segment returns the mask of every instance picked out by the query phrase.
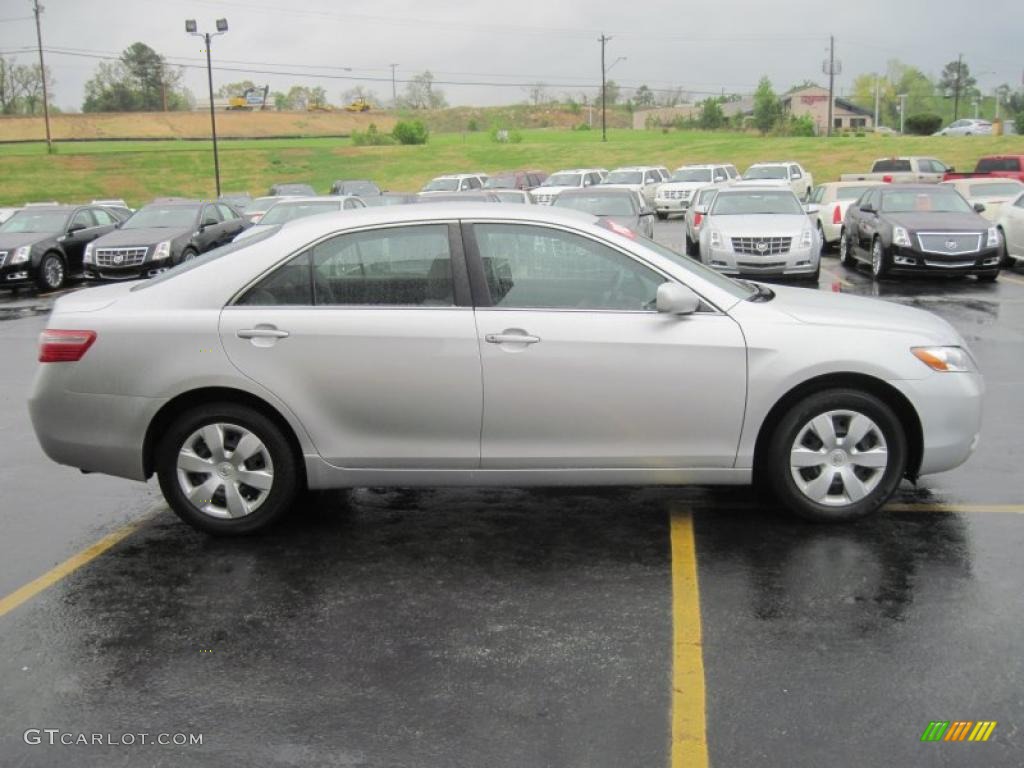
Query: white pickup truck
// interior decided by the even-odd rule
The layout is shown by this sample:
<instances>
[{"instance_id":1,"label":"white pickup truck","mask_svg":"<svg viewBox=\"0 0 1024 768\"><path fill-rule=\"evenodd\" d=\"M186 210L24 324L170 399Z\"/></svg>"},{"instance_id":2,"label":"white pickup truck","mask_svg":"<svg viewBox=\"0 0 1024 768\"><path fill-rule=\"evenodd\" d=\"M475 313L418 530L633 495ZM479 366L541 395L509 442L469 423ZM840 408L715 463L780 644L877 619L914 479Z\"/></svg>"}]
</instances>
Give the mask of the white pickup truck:
<instances>
[{"instance_id":1,"label":"white pickup truck","mask_svg":"<svg viewBox=\"0 0 1024 768\"><path fill-rule=\"evenodd\" d=\"M877 181L891 183L937 183L942 181L945 173L954 170L937 159L928 157L892 157L875 160L870 173L841 174L840 181Z\"/></svg>"}]
</instances>

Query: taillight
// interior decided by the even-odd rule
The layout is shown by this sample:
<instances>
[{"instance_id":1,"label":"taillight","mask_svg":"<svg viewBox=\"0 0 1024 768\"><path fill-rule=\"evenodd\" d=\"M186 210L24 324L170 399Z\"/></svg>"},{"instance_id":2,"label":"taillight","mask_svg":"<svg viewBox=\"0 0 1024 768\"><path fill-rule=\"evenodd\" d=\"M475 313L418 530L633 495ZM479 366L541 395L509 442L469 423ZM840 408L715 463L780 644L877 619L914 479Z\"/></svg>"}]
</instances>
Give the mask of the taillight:
<instances>
[{"instance_id":1,"label":"taillight","mask_svg":"<svg viewBox=\"0 0 1024 768\"><path fill-rule=\"evenodd\" d=\"M96 332L89 330L69 330L47 329L42 332L39 340L40 344L38 361L42 363L61 362L72 362L80 360L97 338Z\"/></svg>"},{"instance_id":2,"label":"taillight","mask_svg":"<svg viewBox=\"0 0 1024 768\"><path fill-rule=\"evenodd\" d=\"M258 213L248 216L252 224L257 224L261 219L263 214Z\"/></svg>"},{"instance_id":3,"label":"taillight","mask_svg":"<svg viewBox=\"0 0 1024 768\"><path fill-rule=\"evenodd\" d=\"M701 225L703 215L697 211L694 216L694 227L698 229Z\"/></svg>"},{"instance_id":4,"label":"taillight","mask_svg":"<svg viewBox=\"0 0 1024 768\"><path fill-rule=\"evenodd\" d=\"M840 205L837 204L834 208L832 220L832 224L840 224L842 221L842 215Z\"/></svg>"},{"instance_id":5,"label":"taillight","mask_svg":"<svg viewBox=\"0 0 1024 768\"><path fill-rule=\"evenodd\" d=\"M885 183L892 183L893 179L894 178L890 175L883 175L882 180Z\"/></svg>"}]
</instances>

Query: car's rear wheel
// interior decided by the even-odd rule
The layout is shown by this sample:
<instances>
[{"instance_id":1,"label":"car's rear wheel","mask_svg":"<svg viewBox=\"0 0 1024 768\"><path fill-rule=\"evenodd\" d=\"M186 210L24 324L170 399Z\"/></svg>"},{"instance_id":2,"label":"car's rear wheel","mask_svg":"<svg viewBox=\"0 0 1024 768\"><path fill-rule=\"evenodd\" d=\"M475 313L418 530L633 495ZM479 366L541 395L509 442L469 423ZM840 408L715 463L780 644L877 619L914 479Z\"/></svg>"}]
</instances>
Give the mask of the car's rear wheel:
<instances>
[{"instance_id":1,"label":"car's rear wheel","mask_svg":"<svg viewBox=\"0 0 1024 768\"><path fill-rule=\"evenodd\" d=\"M199 407L181 414L165 432L156 449L156 469L162 492L173 510L181 519L198 529L218 535L242 535L262 530L279 520L291 507L301 489L299 460L282 430L272 419L249 407L230 403L218 403Z\"/></svg>"},{"instance_id":2,"label":"car's rear wheel","mask_svg":"<svg viewBox=\"0 0 1024 768\"><path fill-rule=\"evenodd\" d=\"M839 255L841 263L845 266L853 268L856 263L856 259L853 254L852 244L844 227L841 231L839 245Z\"/></svg>"},{"instance_id":3,"label":"car's rear wheel","mask_svg":"<svg viewBox=\"0 0 1024 768\"><path fill-rule=\"evenodd\" d=\"M871 265L872 275L876 280L885 277L889 271L889 257L880 239L876 237L872 244L872 248Z\"/></svg>"},{"instance_id":4,"label":"car's rear wheel","mask_svg":"<svg viewBox=\"0 0 1024 768\"><path fill-rule=\"evenodd\" d=\"M66 271L63 259L59 254L50 252L44 255L39 265L36 282L38 287L41 291L52 291L59 290L64 284L66 277Z\"/></svg>"},{"instance_id":5,"label":"car's rear wheel","mask_svg":"<svg viewBox=\"0 0 1024 768\"><path fill-rule=\"evenodd\" d=\"M905 472L907 457L907 441L902 425L890 407L874 395L853 389L831 389L808 396L792 407L779 423L770 441L765 457L769 482L780 501L795 514L813 521L840 521L856 519L873 513L891 497Z\"/></svg>"}]
</instances>

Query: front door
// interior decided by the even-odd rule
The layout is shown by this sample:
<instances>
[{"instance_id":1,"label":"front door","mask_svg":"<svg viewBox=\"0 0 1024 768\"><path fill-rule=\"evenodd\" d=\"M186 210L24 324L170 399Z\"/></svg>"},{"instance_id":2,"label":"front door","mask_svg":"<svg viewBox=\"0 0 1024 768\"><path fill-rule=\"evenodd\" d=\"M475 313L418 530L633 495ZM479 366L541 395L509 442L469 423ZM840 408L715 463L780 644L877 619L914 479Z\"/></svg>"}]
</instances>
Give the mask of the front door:
<instances>
[{"instance_id":1,"label":"front door","mask_svg":"<svg viewBox=\"0 0 1024 768\"><path fill-rule=\"evenodd\" d=\"M484 415L481 450L482 468L700 468L733 466L743 416L746 391L746 349L739 327L730 317L712 310L681 318L655 312L655 294L665 277L629 254L586 235L544 225L474 223L468 237L468 258L479 258L491 306L478 306L476 311L484 379Z\"/></svg>"},{"instance_id":2,"label":"front door","mask_svg":"<svg viewBox=\"0 0 1024 768\"><path fill-rule=\"evenodd\" d=\"M320 454L335 467L476 469L479 459L482 389L478 342L459 249L454 261L447 223L388 227L336 235L310 247L273 272L222 312L220 333L227 355L238 369L287 403L310 435Z\"/></svg>"}]
</instances>

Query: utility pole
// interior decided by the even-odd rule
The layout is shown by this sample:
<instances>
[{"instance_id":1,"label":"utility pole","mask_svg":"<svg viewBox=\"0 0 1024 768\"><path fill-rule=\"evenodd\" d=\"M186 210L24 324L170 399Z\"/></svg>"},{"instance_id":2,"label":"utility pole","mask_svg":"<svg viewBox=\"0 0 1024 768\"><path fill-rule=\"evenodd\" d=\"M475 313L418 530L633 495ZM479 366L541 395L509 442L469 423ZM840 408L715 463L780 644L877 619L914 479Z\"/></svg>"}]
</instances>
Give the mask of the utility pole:
<instances>
[{"instance_id":1,"label":"utility pole","mask_svg":"<svg viewBox=\"0 0 1024 768\"><path fill-rule=\"evenodd\" d=\"M602 72L601 83L602 119L602 142L607 142L606 110L606 80L605 57L605 52L606 44L613 38L602 34L598 41L601 43L601 68Z\"/></svg>"},{"instance_id":2,"label":"utility pole","mask_svg":"<svg viewBox=\"0 0 1024 768\"><path fill-rule=\"evenodd\" d=\"M398 64L394 63L389 65L391 69L392 78L393 104L393 108L397 108L397 99L396 80L395 75Z\"/></svg>"},{"instance_id":3,"label":"utility pole","mask_svg":"<svg viewBox=\"0 0 1024 768\"><path fill-rule=\"evenodd\" d=\"M954 88L954 123L958 118L960 93L961 85L962 57L963 58L961 53L958 57L955 83Z\"/></svg>"},{"instance_id":4,"label":"utility pole","mask_svg":"<svg viewBox=\"0 0 1024 768\"><path fill-rule=\"evenodd\" d=\"M879 123L880 101L880 78L876 75L875 86L875 99L874 122L874 126L877 130Z\"/></svg>"},{"instance_id":5,"label":"utility pole","mask_svg":"<svg viewBox=\"0 0 1024 768\"><path fill-rule=\"evenodd\" d=\"M900 135L904 134L905 123L906 101L909 94L898 94L899 101L900 121Z\"/></svg>"},{"instance_id":6,"label":"utility pole","mask_svg":"<svg viewBox=\"0 0 1024 768\"><path fill-rule=\"evenodd\" d=\"M53 150L48 105L48 92L46 78L46 70L44 61L41 34L41 28L40 15L43 9L39 4L38 0L33 0L33 8L35 19L37 34L38 51L40 64L40 74L42 85L43 105L47 150L48 154L52 154Z\"/></svg>"},{"instance_id":7,"label":"utility pole","mask_svg":"<svg viewBox=\"0 0 1024 768\"><path fill-rule=\"evenodd\" d=\"M834 46L834 36L830 36L830 47L828 68L829 80L829 95L828 114L827 137L832 135L834 119L833 115L834 101L834 81L835 69Z\"/></svg>"}]
</instances>

